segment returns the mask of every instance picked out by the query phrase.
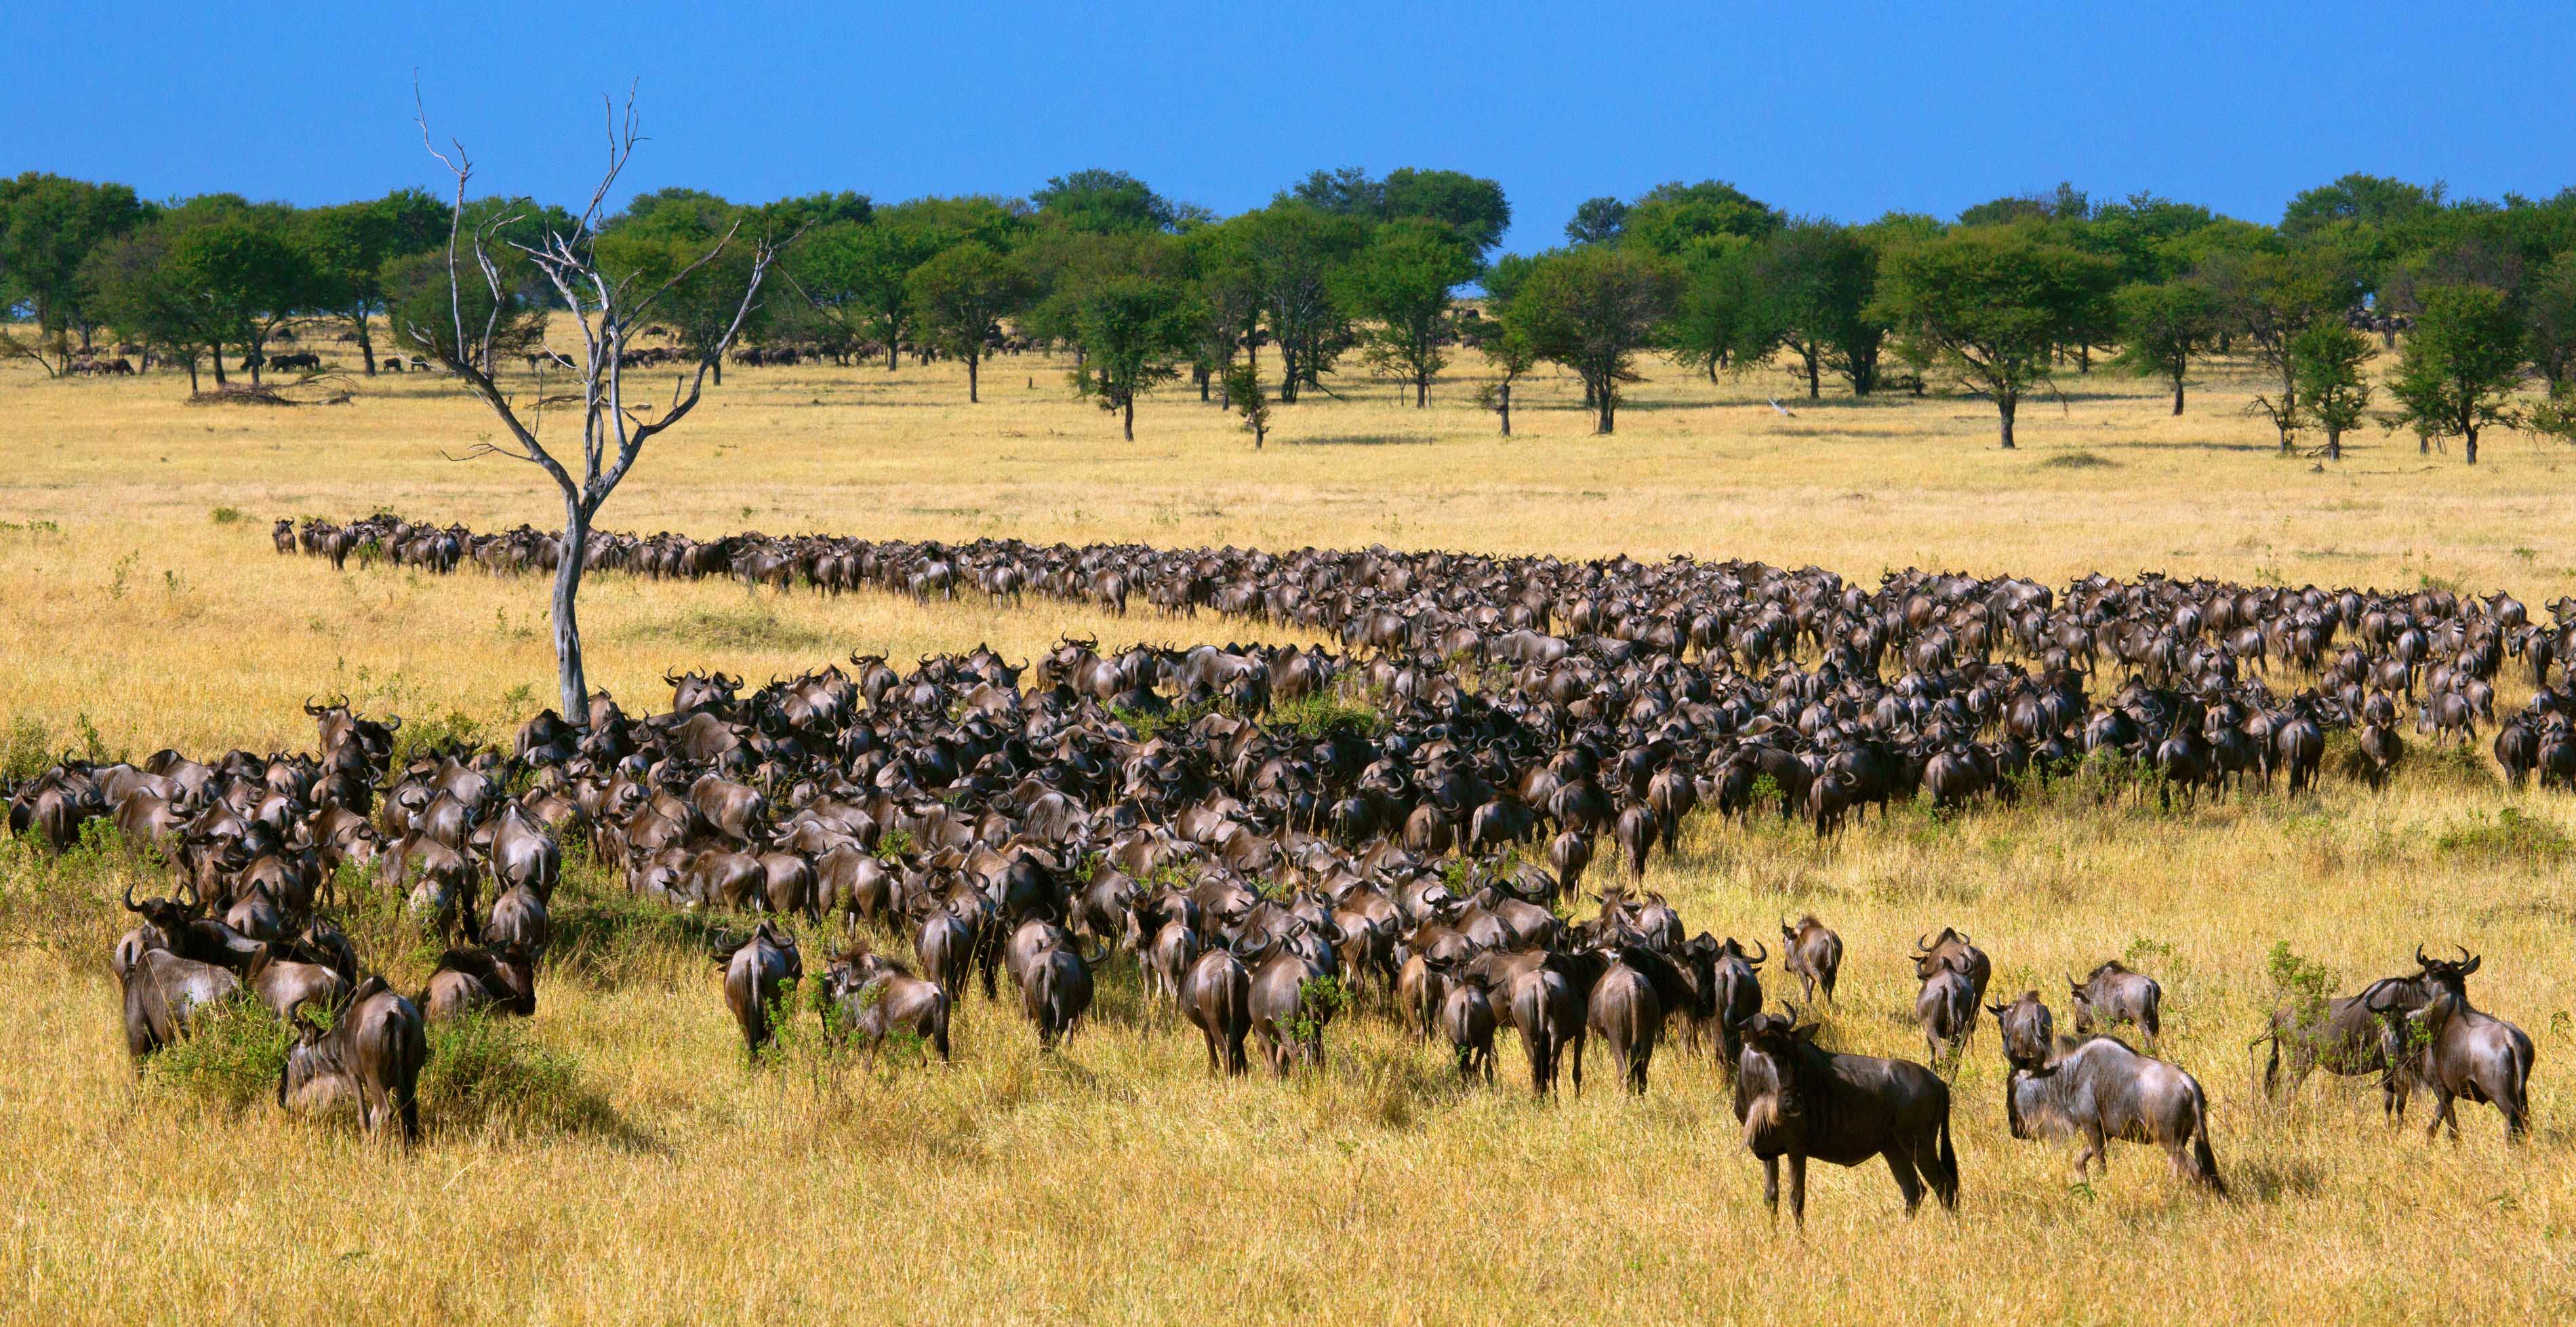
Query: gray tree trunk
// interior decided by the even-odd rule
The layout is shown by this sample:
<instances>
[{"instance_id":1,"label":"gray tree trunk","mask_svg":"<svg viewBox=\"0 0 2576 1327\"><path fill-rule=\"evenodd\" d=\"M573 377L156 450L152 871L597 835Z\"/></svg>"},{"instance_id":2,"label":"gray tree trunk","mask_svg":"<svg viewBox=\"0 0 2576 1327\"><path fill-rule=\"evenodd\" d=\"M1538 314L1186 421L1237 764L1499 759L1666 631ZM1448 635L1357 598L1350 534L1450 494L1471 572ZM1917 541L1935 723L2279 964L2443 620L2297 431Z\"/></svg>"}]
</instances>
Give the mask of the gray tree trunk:
<instances>
[{"instance_id":1,"label":"gray tree trunk","mask_svg":"<svg viewBox=\"0 0 2576 1327\"><path fill-rule=\"evenodd\" d=\"M592 513L585 510L578 496L566 495L566 520L553 592L552 610L558 661L561 716L574 727L586 729L588 716L586 675L576 607Z\"/></svg>"}]
</instances>

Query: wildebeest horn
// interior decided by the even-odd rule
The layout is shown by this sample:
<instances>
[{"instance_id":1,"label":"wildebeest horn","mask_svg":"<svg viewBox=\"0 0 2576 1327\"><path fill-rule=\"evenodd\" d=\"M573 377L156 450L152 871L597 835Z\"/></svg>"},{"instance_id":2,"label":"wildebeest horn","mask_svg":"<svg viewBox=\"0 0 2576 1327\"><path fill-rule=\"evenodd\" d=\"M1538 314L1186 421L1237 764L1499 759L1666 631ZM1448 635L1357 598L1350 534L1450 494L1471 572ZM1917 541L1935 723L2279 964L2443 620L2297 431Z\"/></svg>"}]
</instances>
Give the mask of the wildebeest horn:
<instances>
[{"instance_id":1,"label":"wildebeest horn","mask_svg":"<svg viewBox=\"0 0 2576 1327\"><path fill-rule=\"evenodd\" d=\"M144 911L134 902L133 891L133 886L130 881L123 891L123 902L126 910L138 913Z\"/></svg>"},{"instance_id":2,"label":"wildebeest horn","mask_svg":"<svg viewBox=\"0 0 2576 1327\"><path fill-rule=\"evenodd\" d=\"M2473 956L2464 948L2466 947L2455 946L2458 950L2460 957L2458 962L2464 965L2472 961Z\"/></svg>"},{"instance_id":3,"label":"wildebeest horn","mask_svg":"<svg viewBox=\"0 0 2576 1327\"><path fill-rule=\"evenodd\" d=\"M666 684L676 686L679 684L680 680L674 673L672 669L666 668L663 680Z\"/></svg>"},{"instance_id":4,"label":"wildebeest horn","mask_svg":"<svg viewBox=\"0 0 2576 1327\"><path fill-rule=\"evenodd\" d=\"M1758 966L1767 961L1768 954L1766 945L1757 937L1755 943L1760 953L1748 961L1753 965Z\"/></svg>"},{"instance_id":5,"label":"wildebeest horn","mask_svg":"<svg viewBox=\"0 0 2576 1327\"><path fill-rule=\"evenodd\" d=\"M2421 945L2419 943L2414 954L2414 959L2421 969L2430 967L2430 962L2425 956Z\"/></svg>"},{"instance_id":6,"label":"wildebeest horn","mask_svg":"<svg viewBox=\"0 0 2576 1327\"><path fill-rule=\"evenodd\" d=\"M388 733L397 732L403 726L403 718L397 714L389 714L383 723Z\"/></svg>"},{"instance_id":7,"label":"wildebeest horn","mask_svg":"<svg viewBox=\"0 0 2576 1327\"><path fill-rule=\"evenodd\" d=\"M323 710L315 704L312 696L309 694L303 705L304 712L310 715L319 715Z\"/></svg>"},{"instance_id":8,"label":"wildebeest horn","mask_svg":"<svg viewBox=\"0 0 2576 1327\"><path fill-rule=\"evenodd\" d=\"M1924 934L1919 934L1915 946L1918 955L1927 953L1931 950Z\"/></svg>"}]
</instances>

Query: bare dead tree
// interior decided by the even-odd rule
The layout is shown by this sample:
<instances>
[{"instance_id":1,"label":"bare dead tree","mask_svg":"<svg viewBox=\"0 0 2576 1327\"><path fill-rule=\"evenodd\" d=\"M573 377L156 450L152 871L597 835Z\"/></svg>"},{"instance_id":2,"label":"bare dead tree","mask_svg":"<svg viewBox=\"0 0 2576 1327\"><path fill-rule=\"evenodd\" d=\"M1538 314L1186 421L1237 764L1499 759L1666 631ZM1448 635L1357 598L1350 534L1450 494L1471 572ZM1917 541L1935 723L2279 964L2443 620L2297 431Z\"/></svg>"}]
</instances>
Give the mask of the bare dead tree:
<instances>
[{"instance_id":1,"label":"bare dead tree","mask_svg":"<svg viewBox=\"0 0 2576 1327\"><path fill-rule=\"evenodd\" d=\"M677 374L669 403L654 417L651 406L629 407L623 373L628 339L647 323L654 304L722 255L742 230L739 220L704 254L650 290L602 271L592 243L612 189L640 139L631 90L622 114L608 102L607 164L599 184L570 234L549 234L535 244L507 240L501 232L520 217L502 210L468 226L466 191L473 167L460 142L436 149L423 110L417 116L427 150L454 176L454 194L446 255L451 336L440 336L415 326L411 334L500 419L508 440L478 443L454 460L500 455L535 465L557 484L566 510L552 599L562 718L579 728L587 725L589 699L576 606L593 519L650 439L679 423L699 404L704 381L758 307L759 290L785 240L757 236L744 289L726 333L704 353L694 372ZM542 385L525 409L497 383L493 342L509 303L497 254L502 243L526 257L551 285L583 339L580 354L568 357L580 389L548 395ZM542 437L548 407L577 406L580 454L578 474ZM470 334L464 294L468 263L487 289L490 304L478 333Z\"/></svg>"}]
</instances>

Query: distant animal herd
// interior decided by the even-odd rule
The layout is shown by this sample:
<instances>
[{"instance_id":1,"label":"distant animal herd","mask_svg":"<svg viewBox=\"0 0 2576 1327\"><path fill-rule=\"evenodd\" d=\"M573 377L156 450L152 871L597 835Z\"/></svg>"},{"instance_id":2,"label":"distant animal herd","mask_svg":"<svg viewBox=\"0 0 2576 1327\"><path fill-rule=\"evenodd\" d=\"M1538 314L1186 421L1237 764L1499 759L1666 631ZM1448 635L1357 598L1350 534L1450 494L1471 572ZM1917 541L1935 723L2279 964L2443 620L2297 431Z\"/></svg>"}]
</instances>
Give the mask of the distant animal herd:
<instances>
[{"instance_id":1,"label":"distant animal herd","mask_svg":"<svg viewBox=\"0 0 2576 1327\"><path fill-rule=\"evenodd\" d=\"M2576 771L2564 677L2570 602L2542 626L2512 597L2084 577L2066 585L1906 571L1865 589L1828 572L1737 561L1506 558L1439 552L1203 549L600 533L582 554L595 570L818 591L1054 598L1115 612L1216 613L1332 644L1107 649L1078 638L1017 664L985 648L899 667L871 654L757 687L723 672L670 672L668 704L639 717L601 691L577 720L544 710L504 750L415 742L396 760L399 722L317 703L314 751L59 765L8 790L12 829L65 849L96 819L159 849L175 876L116 949L128 1044L139 1065L236 991L289 1019L315 1007L278 1088L287 1106L355 1100L370 1122L414 1133L425 1022L465 1011L531 1015L569 840L640 898L740 920L713 952L744 1048L760 1051L810 975L790 915L838 925L809 998L831 1036L947 1057L975 986L999 1010L1003 975L1041 1048L1077 1035L1103 976L1121 967L1201 1033L1212 1074L1323 1064L1329 1025L1368 1008L1489 1080L1497 1030L1516 1031L1537 1093L1581 1079L1592 1040L1634 1092L1670 1034L1717 1057L1775 1211L1782 1163L1801 1219L1806 1161L1887 1161L1908 1206L1959 1192L1945 1078L1986 1016L2000 1029L2012 1135L2071 1139L2083 1168L2117 1138L2161 1147L2179 1175L2223 1192L2201 1084L2159 1054L2165 995L2151 975L2110 960L2069 981L2070 1036L2036 991L1989 1003L1993 962L1958 928L1928 928L1909 955L1928 1067L1822 1048L1816 1022L1860 959L1816 916L1780 922L1776 972L1800 997L1773 1008L1761 984L1770 944L1689 927L1644 877L1693 816L1806 818L1820 838L1919 800L1937 815L2030 796L2089 770L2170 808L2274 786L2308 796L2326 771L2327 734L2356 728L2349 767L2374 788L2402 761L2401 706L2437 744L2475 737L2507 658L2532 670L2536 697L2497 728L2505 771L2563 786ZM2267 1088L2286 1093L2313 1071L2377 1077L2392 1116L2420 1089L2456 1136L2456 1102L2494 1104L2511 1139L2527 1134L2531 1039L2469 1001L2479 958L2415 953L2412 967L2342 999L2285 1004L2265 1027ZM479 532L379 517L275 526L279 553L501 574L547 570L563 552L544 531ZM349 862L448 946L423 990L406 997L372 975L332 919ZM1597 858L1626 875L1585 888Z\"/></svg>"}]
</instances>

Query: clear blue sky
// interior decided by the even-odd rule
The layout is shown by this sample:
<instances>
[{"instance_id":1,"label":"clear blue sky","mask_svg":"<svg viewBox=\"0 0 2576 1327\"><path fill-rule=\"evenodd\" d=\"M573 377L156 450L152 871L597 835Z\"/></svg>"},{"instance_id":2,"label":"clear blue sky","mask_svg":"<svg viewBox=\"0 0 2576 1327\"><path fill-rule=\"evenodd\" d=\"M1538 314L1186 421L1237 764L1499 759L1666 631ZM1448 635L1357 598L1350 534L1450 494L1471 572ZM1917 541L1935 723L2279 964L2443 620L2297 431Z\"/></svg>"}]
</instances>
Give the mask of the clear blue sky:
<instances>
[{"instance_id":1,"label":"clear blue sky","mask_svg":"<svg viewBox=\"0 0 2576 1327\"><path fill-rule=\"evenodd\" d=\"M411 123L415 68L436 129L467 142L484 188L573 203L596 178L601 95L638 79L647 143L626 181L636 189L688 183L744 201L836 188L891 201L927 193L1024 193L1073 167L1125 168L1173 198L1237 212L1320 165L1452 167L1501 180L1516 211L1508 248L1546 247L1582 198L1634 194L1666 179L1724 178L1789 211L1861 220L1897 208L1948 215L1973 202L2071 180L2101 200L2143 188L2268 222L2294 191L2351 170L2449 182L2455 195L2546 194L2576 182L2576 7L2568 4L1667 4L1031 4L459 3L489 17L464 21L396 0L314 4L21 3L0 19L11 67L0 87L0 174L32 169L127 181L153 198L222 189L309 205L441 182Z\"/></svg>"}]
</instances>

